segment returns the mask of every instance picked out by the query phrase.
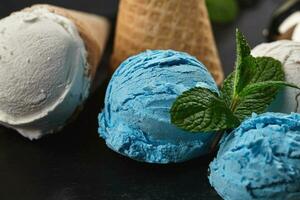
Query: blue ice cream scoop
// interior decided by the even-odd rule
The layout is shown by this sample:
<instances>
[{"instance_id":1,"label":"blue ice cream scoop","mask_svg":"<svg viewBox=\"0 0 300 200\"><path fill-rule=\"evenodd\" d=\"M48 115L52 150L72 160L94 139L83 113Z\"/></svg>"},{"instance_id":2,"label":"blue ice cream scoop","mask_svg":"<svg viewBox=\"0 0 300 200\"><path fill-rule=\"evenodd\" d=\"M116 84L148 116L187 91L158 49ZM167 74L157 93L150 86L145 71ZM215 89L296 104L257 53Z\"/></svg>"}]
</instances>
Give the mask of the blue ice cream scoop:
<instances>
[{"instance_id":1,"label":"blue ice cream scoop","mask_svg":"<svg viewBox=\"0 0 300 200\"><path fill-rule=\"evenodd\" d=\"M211 184L221 196L226 200L296 200L300 199L300 115L295 113L288 115L276 113L266 113L258 116L254 115L245 121L236 129L225 138L221 144L220 149L216 158L210 165L210 174L209 179Z\"/></svg>"},{"instance_id":2,"label":"blue ice cream scoop","mask_svg":"<svg viewBox=\"0 0 300 200\"><path fill-rule=\"evenodd\" d=\"M178 128L171 124L169 111L173 102L183 92L198 85L212 90L218 93L218 89L212 77L204 65L195 58L185 53L169 50L149 50L129 58L120 65L113 75L106 92L104 111L99 116L99 132L101 137L105 140L107 145L113 150L136 160L152 163L160 163L181 162L207 153L214 134L210 133L188 133Z\"/></svg>"}]
</instances>

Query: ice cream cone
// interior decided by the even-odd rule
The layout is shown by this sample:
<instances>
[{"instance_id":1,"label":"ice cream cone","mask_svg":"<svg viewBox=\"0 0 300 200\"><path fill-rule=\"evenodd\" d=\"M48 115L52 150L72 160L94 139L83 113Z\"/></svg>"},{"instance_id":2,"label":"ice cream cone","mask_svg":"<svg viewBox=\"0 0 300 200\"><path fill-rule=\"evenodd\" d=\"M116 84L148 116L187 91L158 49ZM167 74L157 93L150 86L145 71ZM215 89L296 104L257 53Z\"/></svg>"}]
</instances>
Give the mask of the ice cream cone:
<instances>
[{"instance_id":1,"label":"ice cream cone","mask_svg":"<svg viewBox=\"0 0 300 200\"><path fill-rule=\"evenodd\" d=\"M93 79L95 76L99 62L103 53L109 34L110 25L107 19L103 17L91 14L78 11L72 10L50 5L44 4L37 4L29 8L25 8L24 11L30 11L37 8L45 8L51 12L52 12L65 17L71 20L76 26L81 37L85 44L86 49L88 53L87 61L88 61L90 67L89 72L89 76Z\"/></svg>"},{"instance_id":2,"label":"ice cream cone","mask_svg":"<svg viewBox=\"0 0 300 200\"><path fill-rule=\"evenodd\" d=\"M2 70L0 74L0 124L16 130L22 135L30 139L38 139L44 135L56 132L63 128L67 123L74 119L82 108L91 91L92 85L96 83L94 80L99 62L101 58L108 37L109 29L109 22L103 17L49 5L35 5L12 14L0 20L0 42L3 48L0 49L1 58L0 62Z\"/></svg>"},{"instance_id":3,"label":"ice cream cone","mask_svg":"<svg viewBox=\"0 0 300 200\"><path fill-rule=\"evenodd\" d=\"M111 61L111 66L113 70L125 59L144 50L151 49L172 49L186 52L196 57L205 64L208 69L212 74L217 83L220 84L223 80L223 73L213 35L204 0L188 0L184 1L180 0L165 1L157 0L122 0L120 1L114 45L114 49Z\"/></svg>"}]
</instances>

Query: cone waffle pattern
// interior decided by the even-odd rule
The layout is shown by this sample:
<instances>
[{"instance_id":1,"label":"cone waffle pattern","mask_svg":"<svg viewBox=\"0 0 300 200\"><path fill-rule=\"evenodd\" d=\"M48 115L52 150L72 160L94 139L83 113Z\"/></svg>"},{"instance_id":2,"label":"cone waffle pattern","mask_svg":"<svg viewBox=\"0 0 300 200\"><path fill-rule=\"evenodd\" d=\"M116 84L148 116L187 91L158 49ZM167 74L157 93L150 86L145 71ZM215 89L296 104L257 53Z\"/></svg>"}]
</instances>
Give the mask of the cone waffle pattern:
<instances>
[{"instance_id":1,"label":"cone waffle pattern","mask_svg":"<svg viewBox=\"0 0 300 200\"><path fill-rule=\"evenodd\" d=\"M219 85L223 80L223 73L213 36L211 27L204 0L171 0L167 1L155 0L121 0L120 2L114 46L114 51L111 61L111 65L114 70L119 64L127 58L140 52L149 49L171 49L186 52L196 57L203 62L212 74Z\"/></svg>"}]
</instances>

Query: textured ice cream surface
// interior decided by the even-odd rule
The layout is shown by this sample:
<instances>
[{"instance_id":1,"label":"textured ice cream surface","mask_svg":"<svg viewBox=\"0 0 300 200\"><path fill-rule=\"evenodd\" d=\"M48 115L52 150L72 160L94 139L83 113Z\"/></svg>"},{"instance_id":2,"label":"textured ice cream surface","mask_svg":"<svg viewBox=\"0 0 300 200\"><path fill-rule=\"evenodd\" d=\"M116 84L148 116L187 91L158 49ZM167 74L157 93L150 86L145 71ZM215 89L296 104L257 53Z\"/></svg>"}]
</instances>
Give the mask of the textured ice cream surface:
<instances>
[{"instance_id":1,"label":"textured ice cream surface","mask_svg":"<svg viewBox=\"0 0 300 200\"><path fill-rule=\"evenodd\" d=\"M224 200L297 200L300 196L300 115L295 113L289 115L276 113L266 113L258 116L254 114L252 117L246 120L236 129L228 135L222 142L217 156L210 165L210 172L209 181Z\"/></svg>"},{"instance_id":2,"label":"textured ice cream surface","mask_svg":"<svg viewBox=\"0 0 300 200\"><path fill-rule=\"evenodd\" d=\"M176 98L185 91L193 87L198 86L205 87L213 91L218 92L217 87L212 77L203 64L193 57L187 54L170 50L150 50L129 58L121 64L112 77L106 92L104 111L99 116L99 132L101 137L105 139L107 145L113 150L136 160L152 163L162 163L179 162L187 160L203 154L207 153L214 134L208 133L188 133L178 128L171 124L169 111Z\"/></svg>"},{"instance_id":3,"label":"textured ice cream surface","mask_svg":"<svg viewBox=\"0 0 300 200\"><path fill-rule=\"evenodd\" d=\"M297 26L295 26L292 36L291 40L295 41L300 42L300 24L297 24ZM300 15L300 12L299 13Z\"/></svg>"},{"instance_id":4,"label":"textured ice cream surface","mask_svg":"<svg viewBox=\"0 0 300 200\"><path fill-rule=\"evenodd\" d=\"M62 16L50 12L44 8L38 8L31 11L23 11L14 13L0 21L0 123L5 126L15 129L21 133L22 135L31 139L36 139L47 133L51 133L60 129L82 103L88 95L90 80L86 74L88 66L86 59L87 54L82 40L73 22Z\"/></svg>"},{"instance_id":5,"label":"textured ice cream surface","mask_svg":"<svg viewBox=\"0 0 300 200\"><path fill-rule=\"evenodd\" d=\"M285 80L290 83L300 86L300 42L290 41L286 40L276 41L276 42L260 44L252 50L252 55L256 57L261 57L263 56L272 57L278 60L282 63L285 74ZM300 112L300 90L293 88L285 87L277 96L269 108L269 111L276 112L288 113L295 112Z\"/></svg>"}]
</instances>

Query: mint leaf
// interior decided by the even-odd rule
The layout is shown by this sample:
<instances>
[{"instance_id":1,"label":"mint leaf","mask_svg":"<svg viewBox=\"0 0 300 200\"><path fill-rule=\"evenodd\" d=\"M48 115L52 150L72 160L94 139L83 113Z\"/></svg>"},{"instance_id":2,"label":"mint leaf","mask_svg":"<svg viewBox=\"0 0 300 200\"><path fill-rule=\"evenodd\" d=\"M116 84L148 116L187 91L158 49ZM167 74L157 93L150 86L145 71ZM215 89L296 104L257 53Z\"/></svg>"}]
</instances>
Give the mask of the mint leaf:
<instances>
[{"instance_id":1,"label":"mint leaf","mask_svg":"<svg viewBox=\"0 0 300 200\"><path fill-rule=\"evenodd\" d=\"M240 120L242 120L251 115L253 112L258 113L262 113L266 111L268 106L269 106L274 99L277 94L279 89L285 86L291 87L300 89L296 86L292 84L289 84L283 81L264 81L266 82L262 82L251 84L244 88L242 92L239 94L240 98L240 101L236 107L234 114Z\"/></svg>"},{"instance_id":2,"label":"mint leaf","mask_svg":"<svg viewBox=\"0 0 300 200\"><path fill-rule=\"evenodd\" d=\"M266 81L272 81L270 80L279 81L284 81L285 77L283 68L281 62L273 58L269 57L256 57L254 58L257 65L255 70L259 70L259 74L257 71L251 75L252 77L251 81L248 83L254 83Z\"/></svg>"},{"instance_id":3,"label":"mint leaf","mask_svg":"<svg viewBox=\"0 0 300 200\"><path fill-rule=\"evenodd\" d=\"M241 64L235 68L237 69L231 74L228 77L225 81L221 91L226 103L230 108L236 117L241 120L249 116L254 112L259 113L265 112L267 108L273 100L281 87L286 86L298 87L284 82L284 72L282 66L280 62L272 58L268 57L259 57L255 58L249 55L245 54L246 58L237 58L237 60L242 60L236 62ZM239 77L246 77L242 79L237 83L236 78ZM238 89L234 90L235 84L239 85ZM248 66L248 69L243 69L243 65ZM235 75L239 72L240 76ZM238 56L242 54L238 54ZM234 91L235 93L231 92Z\"/></svg>"},{"instance_id":4,"label":"mint leaf","mask_svg":"<svg viewBox=\"0 0 300 200\"><path fill-rule=\"evenodd\" d=\"M218 131L230 128L236 127L240 123L236 117L232 113L228 108L223 100L219 97L217 93L205 88L196 87L189 90L185 92L177 98L173 105L171 109L171 122L175 124L179 127L192 132L207 132Z\"/></svg>"},{"instance_id":5,"label":"mint leaf","mask_svg":"<svg viewBox=\"0 0 300 200\"><path fill-rule=\"evenodd\" d=\"M244 88L240 94L241 97L247 97L248 94L261 90L270 89L272 88L277 89L286 86L298 89L300 89L299 87L293 84L287 83L283 81L265 81L263 82L262 82L251 84Z\"/></svg>"},{"instance_id":6,"label":"mint leaf","mask_svg":"<svg viewBox=\"0 0 300 200\"><path fill-rule=\"evenodd\" d=\"M237 30L236 31L236 46L237 56L235 66L236 64L234 79L233 92L233 96L237 96L235 95L240 92L243 87L248 84L251 78L257 67L255 60L255 58L250 55L251 49L246 40L244 36Z\"/></svg>"},{"instance_id":7,"label":"mint leaf","mask_svg":"<svg viewBox=\"0 0 300 200\"><path fill-rule=\"evenodd\" d=\"M232 90L234 83L235 74L233 71L232 73L228 75L226 79L224 80L223 85L221 89L221 97L225 102L228 108L230 107L232 101L233 95L233 88Z\"/></svg>"},{"instance_id":8,"label":"mint leaf","mask_svg":"<svg viewBox=\"0 0 300 200\"><path fill-rule=\"evenodd\" d=\"M220 131L238 126L241 121L250 116L253 112L257 113L261 113L265 111L277 94L280 88L284 86L294 87L300 89L300 88L292 84L289 84L284 81L284 73L282 65L279 61L269 57L255 57L251 56L251 50L244 36L237 30L236 32L237 44L236 48L237 52L236 65L235 70L225 79L219 95L205 88L194 88L184 93L177 98L171 109L171 122L179 127L192 132L203 132Z\"/></svg>"},{"instance_id":9,"label":"mint leaf","mask_svg":"<svg viewBox=\"0 0 300 200\"><path fill-rule=\"evenodd\" d=\"M230 88L226 88L224 89L231 91L234 87L233 92L235 93L229 95L234 97L238 95L247 85L254 83L272 80L284 80L284 72L282 66L280 62L270 57L259 57L255 58L250 55L243 55L246 57L241 59L238 53L237 61L236 63L238 64L235 71L232 73L236 77L227 77L234 80L231 86L226 86Z\"/></svg>"},{"instance_id":10,"label":"mint leaf","mask_svg":"<svg viewBox=\"0 0 300 200\"><path fill-rule=\"evenodd\" d=\"M242 59L246 57L251 54L251 49L244 35L237 29L236 30L236 51L238 60ZM238 62L237 64L239 64Z\"/></svg>"},{"instance_id":11,"label":"mint leaf","mask_svg":"<svg viewBox=\"0 0 300 200\"><path fill-rule=\"evenodd\" d=\"M272 58L268 57L257 57L255 58L251 56L254 60L253 60L255 63L247 67L249 68L253 68L251 67L255 66L253 70L252 69L244 70L242 76L245 76L244 80L240 81L240 90L241 90L249 84L267 81L273 80L276 81L284 80L284 70L283 72L282 66L280 62ZM234 96L237 96L238 90L235 90L235 95L233 89L237 83L235 82L236 76L236 71L238 70L241 74L242 69L241 71L238 67L237 70L234 71L225 79L223 85L222 90L222 94L226 100L226 101L230 106L231 101Z\"/></svg>"}]
</instances>

